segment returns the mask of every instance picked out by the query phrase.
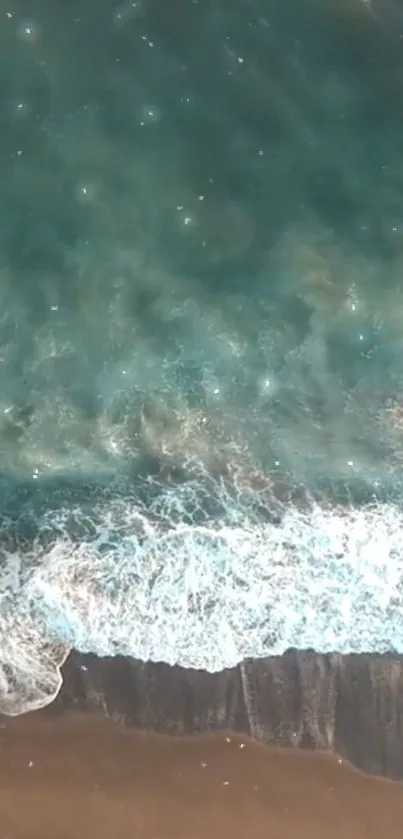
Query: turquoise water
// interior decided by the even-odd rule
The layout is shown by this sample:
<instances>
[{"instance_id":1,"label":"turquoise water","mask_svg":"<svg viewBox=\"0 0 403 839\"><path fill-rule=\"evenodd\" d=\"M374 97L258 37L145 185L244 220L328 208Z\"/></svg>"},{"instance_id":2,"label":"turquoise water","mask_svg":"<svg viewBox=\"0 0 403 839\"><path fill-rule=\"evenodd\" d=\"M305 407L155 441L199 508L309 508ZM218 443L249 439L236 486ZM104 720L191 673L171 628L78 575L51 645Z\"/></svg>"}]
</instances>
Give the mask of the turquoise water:
<instances>
[{"instance_id":1,"label":"turquoise water","mask_svg":"<svg viewBox=\"0 0 403 839\"><path fill-rule=\"evenodd\" d=\"M217 670L249 657L281 652L290 645L340 651L403 649L401 585L402 328L403 196L401 85L403 17L395 3L341 2L160 2L50 4L11 4L0 26L0 301L0 545L3 572L0 589L0 708L14 714L48 703L60 687L60 665L71 647Z\"/></svg>"}]
</instances>

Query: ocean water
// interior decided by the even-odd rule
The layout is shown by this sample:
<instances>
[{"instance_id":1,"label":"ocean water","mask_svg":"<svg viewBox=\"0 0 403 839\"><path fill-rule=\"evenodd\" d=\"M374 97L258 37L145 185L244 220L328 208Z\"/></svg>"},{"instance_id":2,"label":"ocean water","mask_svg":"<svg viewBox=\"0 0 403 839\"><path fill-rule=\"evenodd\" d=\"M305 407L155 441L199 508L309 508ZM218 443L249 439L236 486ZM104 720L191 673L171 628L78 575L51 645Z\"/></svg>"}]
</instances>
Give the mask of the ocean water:
<instances>
[{"instance_id":1,"label":"ocean water","mask_svg":"<svg viewBox=\"0 0 403 839\"><path fill-rule=\"evenodd\" d=\"M403 15L393 0L307 2L175 0L139 0L118 5L108 0L80 0L67 4L9 2L0 11L0 304L0 711L13 715L49 704L61 686L60 667L72 648L104 655L121 655L216 671L247 658L280 653L291 646L341 652L403 650L402 456L403 452L403 111Z\"/></svg>"}]
</instances>

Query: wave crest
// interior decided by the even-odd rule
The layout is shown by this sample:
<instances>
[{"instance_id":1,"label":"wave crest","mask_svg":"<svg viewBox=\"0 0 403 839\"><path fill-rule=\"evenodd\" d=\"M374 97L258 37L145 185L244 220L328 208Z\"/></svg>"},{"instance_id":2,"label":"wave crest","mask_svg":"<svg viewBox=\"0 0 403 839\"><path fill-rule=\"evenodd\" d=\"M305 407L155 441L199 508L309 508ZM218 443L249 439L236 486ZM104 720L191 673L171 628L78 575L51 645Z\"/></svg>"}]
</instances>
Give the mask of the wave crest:
<instances>
[{"instance_id":1,"label":"wave crest","mask_svg":"<svg viewBox=\"0 0 403 839\"><path fill-rule=\"evenodd\" d=\"M201 494L199 482L167 486L154 482L146 503L132 494L94 500L90 508L67 503L40 515L34 547L22 557L16 552L7 555L2 580L0 620L1 654L0 677L0 711L13 716L51 703L61 687L60 669L71 648L104 656L124 655L147 661L159 661L212 672L236 665L245 658L282 654L288 647L313 648L320 652L403 651L403 555L401 549L403 517L397 505L377 502L361 508L322 505L314 501L300 507L283 505L281 518L274 520L272 505L251 491L248 504L217 480ZM220 501L216 518L203 513L204 502Z\"/></svg>"}]
</instances>

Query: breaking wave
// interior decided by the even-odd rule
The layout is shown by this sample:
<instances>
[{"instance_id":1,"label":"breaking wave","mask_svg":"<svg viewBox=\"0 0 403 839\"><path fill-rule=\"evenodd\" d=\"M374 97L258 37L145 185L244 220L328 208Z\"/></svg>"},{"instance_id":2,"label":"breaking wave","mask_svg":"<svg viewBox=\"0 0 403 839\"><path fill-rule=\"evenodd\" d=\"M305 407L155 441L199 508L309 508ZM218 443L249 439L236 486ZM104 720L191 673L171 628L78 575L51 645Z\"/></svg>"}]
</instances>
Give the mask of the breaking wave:
<instances>
[{"instance_id":1,"label":"breaking wave","mask_svg":"<svg viewBox=\"0 0 403 839\"><path fill-rule=\"evenodd\" d=\"M7 534L14 530L14 549L3 549L0 606L1 665L0 670L0 711L12 716L45 706L58 694L62 680L60 669L71 648L104 656L124 655L147 661L160 661L213 672L235 665L246 658L280 654L290 647L313 648L318 651L361 652L396 650L403 653L403 557L401 546L403 515L395 504L376 501L363 507L327 506L313 499L290 507L276 500L273 482L267 490L235 490L226 481L204 477L204 488L200 476L185 482L165 482L150 476L138 479L136 491L129 492L127 485L103 494L89 487L85 504L73 504L74 493L38 516L31 504L17 522L3 518L2 545L7 545ZM25 539L24 557L15 547L19 539Z\"/></svg>"}]
</instances>

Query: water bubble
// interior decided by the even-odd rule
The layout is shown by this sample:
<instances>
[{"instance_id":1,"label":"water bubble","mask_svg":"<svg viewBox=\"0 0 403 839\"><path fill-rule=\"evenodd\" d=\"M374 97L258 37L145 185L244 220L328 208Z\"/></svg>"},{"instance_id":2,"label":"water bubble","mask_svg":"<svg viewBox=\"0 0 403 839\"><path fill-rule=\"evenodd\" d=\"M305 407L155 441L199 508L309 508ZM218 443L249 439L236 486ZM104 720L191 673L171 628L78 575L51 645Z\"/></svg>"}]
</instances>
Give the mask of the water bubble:
<instances>
[{"instance_id":1,"label":"water bubble","mask_svg":"<svg viewBox=\"0 0 403 839\"><path fill-rule=\"evenodd\" d=\"M77 201L82 204L93 204L99 194L99 188L97 184L89 180L80 180L75 186L74 190L74 194Z\"/></svg>"},{"instance_id":2,"label":"water bubble","mask_svg":"<svg viewBox=\"0 0 403 839\"><path fill-rule=\"evenodd\" d=\"M17 100L11 104L11 114L16 117L21 118L25 118L32 113L32 106L28 101L24 100Z\"/></svg>"},{"instance_id":3,"label":"water bubble","mask_svg":"<svg viewBox=\"0 0 403 839\"><path fill-rule=\"evenodd\" d=\"M115 10L113 17L113 22L116 27L123 27L134 20L139 18L144 13L143 3L138 0L134 0L119 7Z\"/></svg>"},{"instance_id":4,"label":"water bubble","mask_svg":"<svg viewBox=\"0 0 403 839\"><path fill-rule=\"evenodd\" d=\"M19 23L17 27L17 37L22 41L29 43L38 43L41 38L41 27L34 20L30 19L25 19Z\"/></svg>"},{"instance_id":5,"label":"water bubble","mask_svg":"<svg viewBox=\"0 0 403 839\"><path fill-rule=\"evenodd\" d=\"M140 126L150 125L154 125L159 123L161 118L161 110L157 105L153 104L147 104L142 107L139 114Z\"/></svg>"},{"instance_id":6,"label":"water bubble","mask_svg":"<svg viewBox=\"0 0 403 839\"><path fill-rule=\"evenodd\" d=\"M178 226L183 230L191 230L196 227L198 222L196 214L190 209L182 205L178 205L176 208L177 220Z\"/></svg>"},{"instance_id":7,"label":"water bubble","mask_svg":"<svg viewBox=\"0 0 403 839\"><path fill-rule=\"evenodd\" d=\"M216 376L212 375L206 375L203 383L204 387L204 391L206 402L209 404L213 404L222 402L224 394L223 389L218 380Z\"/></svg>"},{"instance_id":8,"label":"water bubble","mask_svg":"<svg viewBox=\"0 0 403 839\"><path fill-rule=\"evenodd\" d=\"M278 382L275 376L270 373L266 373L265 375L261 377L258 381L258 393L261 400L265 401L275 396L278 390L279 386Z\"/></svg>"}]
</instances>

